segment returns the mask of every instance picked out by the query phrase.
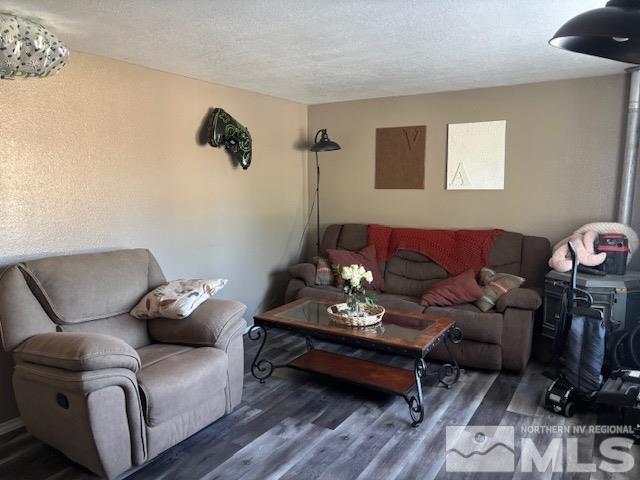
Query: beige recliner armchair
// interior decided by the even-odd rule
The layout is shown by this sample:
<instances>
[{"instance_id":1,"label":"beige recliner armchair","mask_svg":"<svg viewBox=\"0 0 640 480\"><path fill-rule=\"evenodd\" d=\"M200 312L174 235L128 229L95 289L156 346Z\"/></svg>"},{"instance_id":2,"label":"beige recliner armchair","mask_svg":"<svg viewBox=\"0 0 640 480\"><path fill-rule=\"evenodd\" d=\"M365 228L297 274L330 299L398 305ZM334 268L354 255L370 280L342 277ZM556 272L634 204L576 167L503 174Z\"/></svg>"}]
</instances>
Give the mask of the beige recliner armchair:
<instances>
[{"instance_id":1,"label":"beige recliner armchair","mask_svg":"<svg viewBox=\"0 0 640 480\"><path fill-rule=\"evenodd\" d=\"M29 432L95 473L110 478L143 463L198 431L234 408L241 400L243 380L243 334L247 324L242 317L247 307L232 300L211 299L202 304L188 318L180 320L157 319L140 321L128 313L144 294L166 280L152 253L137 249L47 258L26 262L7 269L0 278L0 325L4 350L13 353L16 364L13 381L16 399L23 420Z\"/></svg>"}]
</instances>

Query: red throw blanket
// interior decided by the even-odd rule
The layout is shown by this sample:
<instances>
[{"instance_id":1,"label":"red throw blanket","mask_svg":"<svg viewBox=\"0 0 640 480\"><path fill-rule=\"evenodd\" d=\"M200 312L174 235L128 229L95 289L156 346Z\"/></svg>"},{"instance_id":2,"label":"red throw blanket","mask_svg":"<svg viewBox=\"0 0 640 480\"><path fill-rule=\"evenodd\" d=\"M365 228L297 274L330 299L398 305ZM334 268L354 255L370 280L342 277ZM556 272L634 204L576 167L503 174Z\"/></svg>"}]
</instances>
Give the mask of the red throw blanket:
<instances>
[{"instance_id":1,"label":"red throw blanket","mask_svg":"<svg viewBox=\"0 0 640 480\"><path fill-rule=\"evenodd\" d=\"M443 268L451 275L457 275L469 269L473 269L477 273L484 267L489 266L489 252L496 237L504 231L499 229L485 230L434 230L403 228L395 228L379 225L370 225L368 232L369 244L373 244L376 249L378 261L386 261L399 250L407 250L417 252L428 257Z\"/></svg>"}]
</instances>

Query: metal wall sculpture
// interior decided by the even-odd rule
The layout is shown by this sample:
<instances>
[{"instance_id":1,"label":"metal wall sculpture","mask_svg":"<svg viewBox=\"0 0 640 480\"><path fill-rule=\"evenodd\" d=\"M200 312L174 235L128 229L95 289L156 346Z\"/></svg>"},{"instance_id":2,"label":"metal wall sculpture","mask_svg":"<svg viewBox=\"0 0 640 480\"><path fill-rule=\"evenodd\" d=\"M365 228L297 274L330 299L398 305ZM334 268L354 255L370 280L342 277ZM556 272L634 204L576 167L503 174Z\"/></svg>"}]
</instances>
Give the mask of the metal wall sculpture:
<instances>
[{"instance_id":1,"label":"metal wall sculpture","mask_svg":"<svg viewBox=\"0 0 640 480\"><path fill-rule=\"evenodd\" d=\"M245 170L250 166L252 155L252 143L251 136L247 128L241 124L225 111L221 108L214 108L209 121L208 132L208 141L211 146L216 147L224 146L236 162Z\"/></svg>"}]
</instances>

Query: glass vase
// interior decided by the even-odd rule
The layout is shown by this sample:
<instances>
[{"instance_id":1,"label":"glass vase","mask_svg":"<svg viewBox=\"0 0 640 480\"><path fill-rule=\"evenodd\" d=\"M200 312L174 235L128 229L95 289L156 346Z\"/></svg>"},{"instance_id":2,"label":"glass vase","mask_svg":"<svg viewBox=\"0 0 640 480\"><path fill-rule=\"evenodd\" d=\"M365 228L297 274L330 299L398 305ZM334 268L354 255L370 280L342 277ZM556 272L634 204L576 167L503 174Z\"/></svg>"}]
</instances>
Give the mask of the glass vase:
<instances>
[{"instance_id":1,"label":"glass vase","mask_svg":"<svg viewBox=\"0 0 640 480\"><path fill-rule=\"evenodd\" d=\"M359 292L352 292L347 294L347 301L346 301L348 309L349 316L357 317L358 316L362 316L361 304L363 303L363 294Z\"/></svg>"}]
</instances>

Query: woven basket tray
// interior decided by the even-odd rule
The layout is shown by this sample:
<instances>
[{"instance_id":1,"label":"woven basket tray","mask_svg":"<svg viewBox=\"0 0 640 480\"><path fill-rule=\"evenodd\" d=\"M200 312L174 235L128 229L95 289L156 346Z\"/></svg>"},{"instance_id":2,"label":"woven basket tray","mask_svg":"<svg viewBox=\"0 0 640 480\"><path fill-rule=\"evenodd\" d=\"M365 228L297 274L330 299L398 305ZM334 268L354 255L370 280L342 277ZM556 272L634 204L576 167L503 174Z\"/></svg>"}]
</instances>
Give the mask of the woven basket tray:
<instances>
[{"instance_id":1,"label":"woven basket tray","mask_svg":"<svg viewBox=\"0 0 640 480\"><path fill-rule=\"evenodd\" d=\"M346 303L342 303L333 305L327 308L327 312L332 320L338 323L354 327L367 327L380 323L385 312L384 306L361 304L360 309L363 314L362 316L348 316L348 307Z\"/></svg>"}]
</instances>

